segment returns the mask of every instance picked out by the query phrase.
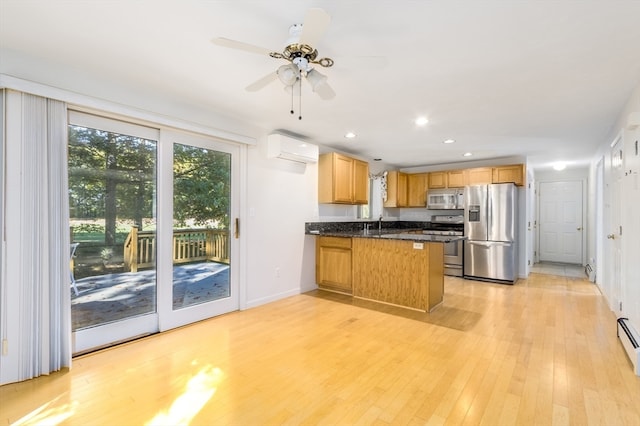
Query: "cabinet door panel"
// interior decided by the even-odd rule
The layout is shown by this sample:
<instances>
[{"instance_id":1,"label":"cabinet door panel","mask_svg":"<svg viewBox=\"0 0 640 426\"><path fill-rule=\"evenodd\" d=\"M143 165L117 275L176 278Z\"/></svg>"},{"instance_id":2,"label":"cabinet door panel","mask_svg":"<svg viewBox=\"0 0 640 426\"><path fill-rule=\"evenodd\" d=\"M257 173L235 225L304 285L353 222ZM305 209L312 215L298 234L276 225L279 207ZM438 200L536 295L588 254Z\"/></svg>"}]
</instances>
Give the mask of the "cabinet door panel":
<instances>
[{"instance_id":1,"label":"cabinet door panel","mask_svg":"<svg viewBox=\"0 0 640 426\"><path fill-rule=\"evenodd\" d=\"M521 164L517 165L503 166L493 167L493 183L509 183L513 182L517 185L522 186L524 183L524 165Z\"/></svg>"},{"instance_id":2,"label":"cabinet door panel","mask_svg":"<svg viewBox=\"0 0 640 426\"><path fill-rule=\"evenodd\" d=\"M352 292L352 238L328 237L321 236L316 238L316 281L319 286L332 290L350 293Z\"/></svg>"},{"instance_id":3,"label":"cabinet door panel","mask_svg":"<svg viewBox=\"0 0 640 426\"><path fill-rule=\"evenodd\" d=\"M448 171L447 174L448 188L460 188L465 186L465 170L455 170L453 171Z\"/></svg>"},{"instance_id":4,"label":"cabinet door panel","mask_svg":"<svg viewBox=\"0 0 640 426\"><path fill-rule=\"evenodd\" d=\"M357 204L368 204L369 188L369 168L368 163L363 161L354 159L354 202Z\"/></svg>"},{"instance_id":5,"label":"cabinet door panel","mask_svg":"<svg viewBox=\"0 0 640 426\"><path fill-rule=\"evenodd\" d=\"M468 185L488 184L492 183L492 168L486 167L484 168L475 168L467 170Z\"/></svg>"},{"instance_id":6,"label":"cabinet door panel","mask_svg":"<svg viewBox=\"0 0 640 426\"><path fill-rule=\"evenodd\" d=\"M429 189L441 189L447 187L447 176L446 172L431 172L428 177L429 181Z\"/></svg>"},{"instance_id":7,"label":"cabinet door panel","mask_svg":"<svg viewBox=\"0 0 640 426\"><path fill-rule=\"evenodd\" d=\"M334 170L335 174L334 179L334 198L336 202L343 202L348 203L352 202L353 174L353 159L340 155L336 155L334 158Z\"/></svg>"},{"instance_id":8,"label":"cabinet door panel","mask_svg":"<svg viewBox=\"0 0 640 426\"><path fill-rule=\"evenodd\" d=\"M419 173L417 174L408 174L408 184L407 182L408 190L408 207L426 207L426 195L428 180L428 173Z\"/></svg>"}]
</instances>

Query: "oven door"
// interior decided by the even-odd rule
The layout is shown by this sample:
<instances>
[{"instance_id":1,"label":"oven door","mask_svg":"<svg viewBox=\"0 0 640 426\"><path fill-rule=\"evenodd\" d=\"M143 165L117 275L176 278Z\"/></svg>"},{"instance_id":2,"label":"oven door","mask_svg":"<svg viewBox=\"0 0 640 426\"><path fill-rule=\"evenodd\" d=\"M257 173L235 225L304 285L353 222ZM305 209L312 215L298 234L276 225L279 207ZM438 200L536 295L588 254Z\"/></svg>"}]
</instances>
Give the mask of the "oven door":
<instances>
[{"instance_id":1,"label":"oven door","mask_svg":"<svg viewBox=\"0 0 640 426\"><path fill-rule=\"evenodd\" d=\"M444 244L444 274L452 276L463 276L463 239L458 241L450 242Z\"/></svg>"}]
</instances>

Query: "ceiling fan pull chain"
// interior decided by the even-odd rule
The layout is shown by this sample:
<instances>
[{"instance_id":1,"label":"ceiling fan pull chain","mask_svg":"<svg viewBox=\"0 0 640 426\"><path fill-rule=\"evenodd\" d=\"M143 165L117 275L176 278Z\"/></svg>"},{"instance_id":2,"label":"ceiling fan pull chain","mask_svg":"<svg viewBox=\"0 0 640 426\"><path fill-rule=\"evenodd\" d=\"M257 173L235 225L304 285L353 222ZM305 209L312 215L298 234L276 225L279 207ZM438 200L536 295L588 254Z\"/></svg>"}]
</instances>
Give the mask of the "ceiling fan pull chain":
<instances>
[{"instance_id":1,"label":"ceiling fan pull chain","mask_svg":"<svg viewBox=\"0 0 640 426\"><path fill-rule=\"evenodd\" d=\"M299 120L303 119L302 118L301 112L302 108L301 109L302 101L301 103L302 95L302 71L300 70L299 86L300 90L299 103Z\"/></svg>"},{"instance_id":2,"label":"ceiling fan pull chain","mask_svg":"<svg viewBox=\"0 0 640 426\"><path fill-rule=\"evenodd\" d=\"M294 91L295 90L291 90L291 107L290 112L293 116L294 112ZM292 88L293 89L293 85Z\"/></svg>"}]
</instances>

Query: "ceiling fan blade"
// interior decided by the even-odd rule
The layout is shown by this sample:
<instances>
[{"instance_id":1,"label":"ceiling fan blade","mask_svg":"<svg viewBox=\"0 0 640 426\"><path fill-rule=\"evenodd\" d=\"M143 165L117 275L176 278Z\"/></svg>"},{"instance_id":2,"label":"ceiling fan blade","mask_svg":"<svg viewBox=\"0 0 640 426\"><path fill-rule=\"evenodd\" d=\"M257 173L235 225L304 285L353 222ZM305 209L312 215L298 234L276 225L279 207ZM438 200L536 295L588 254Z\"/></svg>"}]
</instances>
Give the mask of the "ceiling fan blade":
<instances>
[{"instance_id":1,"label":"ceiling fan blade","mask_svg":"<svg viewBox=\"0 0 640 426\"><path fill-rule=\"evenodd\" d=\"M274 51L262 47L238 41L229 39L222 37L218 37L211 40L211 42L217 45L224 47L240 50L252 53L268 55Z\"/></svg>"},{"instance_id":2,"label":"ceiling fan blade","mask_svg":"<svg viewBox=\"0 0 640 426\"><path fill-rule=\"evenodd\" d=\"M335 91L331 88L328 83L326 83L326 82L322 84L317 86L314 91L320 98L324 100L328 100L333 99L336 95Z\"/></svg>"},{"instance_id":3,"label":"ceiling fan blade","mask_svg":"<svg viewBox=\"0 0 640 426\"><path fill-rule=\"evenodd\" d=\"M272 72L259 79L245 88L246 91L253 92L260 90L268 85L268 84L277 79L277 72Z\"/></svg>"},{"instance_id":4,"label":"ceiling fan blade","mask_svg":"<svg viewBox=\"0 0 640 426\"><path fill-rule=\"evenodd\" d=\"M310 8L305 17L299 43L313 46L322 36L325 32L332 18L323 10L319 8Z\"/></svg>"}]
</instances>

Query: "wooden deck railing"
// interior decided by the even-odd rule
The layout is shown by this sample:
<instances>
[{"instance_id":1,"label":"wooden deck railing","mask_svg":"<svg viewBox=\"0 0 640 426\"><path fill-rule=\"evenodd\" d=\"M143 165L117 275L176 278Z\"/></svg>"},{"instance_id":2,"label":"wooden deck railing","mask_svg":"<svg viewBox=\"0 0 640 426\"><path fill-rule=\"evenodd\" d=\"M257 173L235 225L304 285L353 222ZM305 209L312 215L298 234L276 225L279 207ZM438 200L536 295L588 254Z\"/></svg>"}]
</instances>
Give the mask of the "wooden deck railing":
<instances>
[{"instance_id":1,"label":"wooden deck railing","mask_svg":"<svg viewBox=\"0 0 640 426\"><path fill-rule=\"evenodd\" d=\"M229 264L229 230L199 229L185 229L187 230L174 231L172 248L173 252L173 264L207 260ZM156 235L154 231L139 231L137 227L133 226L124 243L124 263L126 271L137 272L139 268L151 267L155 265L156 257Z\"/></svg>"}]
</instances>

